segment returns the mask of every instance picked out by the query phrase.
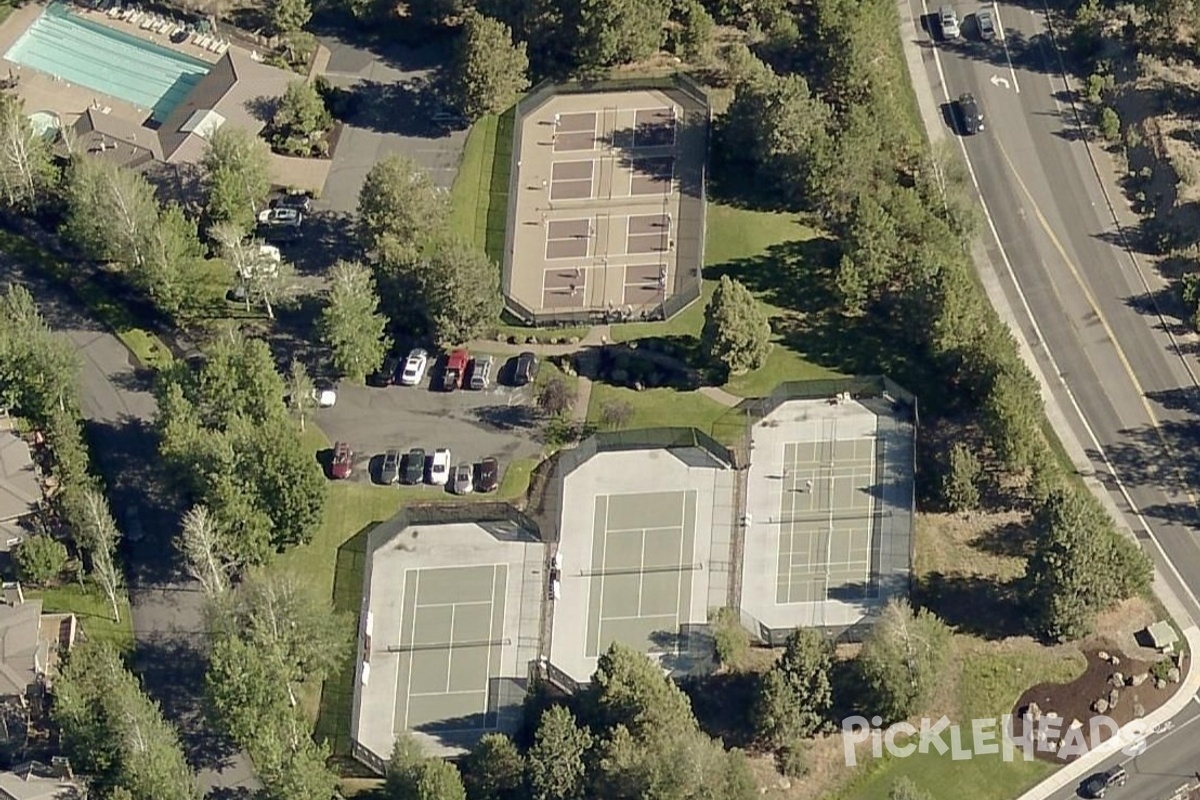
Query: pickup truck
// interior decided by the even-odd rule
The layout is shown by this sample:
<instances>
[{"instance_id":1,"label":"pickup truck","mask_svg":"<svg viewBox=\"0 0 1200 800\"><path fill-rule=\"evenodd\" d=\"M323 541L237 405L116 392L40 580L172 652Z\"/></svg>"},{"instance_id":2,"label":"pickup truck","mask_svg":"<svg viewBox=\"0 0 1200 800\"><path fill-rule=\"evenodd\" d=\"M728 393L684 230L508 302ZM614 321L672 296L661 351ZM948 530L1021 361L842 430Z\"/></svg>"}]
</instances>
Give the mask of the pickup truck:
<instances>
[{"instance_id":1,"label":"pickup truck","mask_svg":"<svg viewBox=\"0 0 1200 800\"><path fill-rule=\"evenodd\" d=\"M462 385L463 378L470 358L468 350L464 348L453 350L449 355L442 376L442 390L450 392L459 389Z\"/></svg>"}]
</instances>

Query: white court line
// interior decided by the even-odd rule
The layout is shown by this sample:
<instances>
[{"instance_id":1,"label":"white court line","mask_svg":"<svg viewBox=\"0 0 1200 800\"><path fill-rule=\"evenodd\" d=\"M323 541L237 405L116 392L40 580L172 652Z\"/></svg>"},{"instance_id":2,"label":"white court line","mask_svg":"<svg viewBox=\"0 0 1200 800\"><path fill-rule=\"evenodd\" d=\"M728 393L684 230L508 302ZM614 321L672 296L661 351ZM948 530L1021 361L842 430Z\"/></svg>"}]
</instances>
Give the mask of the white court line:
<instances>
[{"instance_id":1,"label":"white court line","mask_svg":"<svg viewBox=\"0 0 1200 800\"><path fill-rule=\"evenodd\" d=\"M676 609L674 614L675 628L678 632L681 626L681 615L683 607L683 571L678 571L676 575L677 584L676 589ZM684 525L679 528L679 547L677 555L677 563L684 564L683 554L687 533ZM687 520L687 504L690 493L684 492L680 498L680 513L683 521ZM684 652L690 652L684 650L681 643L682 637L678 636L676 640L676 646L675 651L677 655ZM688 597L688 614L690 622L691 610L691 598ZM694 541L695 533L693 529L693 557L696 555L694 551ZM644 572L644 559L643 561L643 576ZM690 590L695 588L689 585Z\"/></svg>"},{"instance_id":2,"label":"white court line","mask_svg":"<svg viewBox=\"0 0 1200 800\"><path fill-rule=\"evenodd\" d=\"M602 637L604 618L603 600L605 587L607 580L601 574L600 581L598 619L595 647L597 654L601 649L600 644ZM605 495L605 511L604 518L601 561L599 568L602 572L606 565L608 533L607 526L609 507L609 499L612 495ZM597 534L595 527L595 522L593 522L593 538ZM594 539L591 549L594 555Z\"/></svg>"},{"instance_id":3,"label":"white court line","mask_svg":"<svg viewBox=\"0 0 1200 800\"><path fill-rule=\"evenodd\" d=\"M450 689L449 689L452 671L453 657L454 648L453 644L454 636L454 622L456 617L457 605L451 605L450 631L448 637L450 641L447 650L446 681L444 694L450 694Z\"/></svg>"},{"instance_id":4,"label":"white court line","mask_svg":"<svg viewBox=\"0 0 1200 800\"><path fill-rule=\"evenodd\" d=\"M434 608L450 606L460 606L483 605L491 603L491 601L465 601L461 602L429 603L416 603L414 608Z\"/></svg>"},{"instance_id":5,"label":"white court line","mask_svg":"<svg viewBox=\"0 0 1200 800\"><path fill-rule=\"evenodd\" d=\"M463 695L486 694L486 690L457 690L455 691L416 693L411 694L410 697L433 697L452 696Z\"/></svg>"},{"instance_id":6,"label":"white court line","mask_svg":"<svg viewBox=\"0 0 1200 800\"><path fill-rule=\"evenodd\" d=\"M409 728L408 723L411 699L411 685L413 669L413 647L415 642L416 626L416 604L419 598L420 569L406 571L406 581L409 573L415 572L414 585L414 601L409 644L410 649L407 653L402 654L402 658L407 656L407 683L405 693L405 704L404 717L402 723L405 730ZM394 710L393 712L393 732L395 729ZM397 683L399 676L399 670L397 676ZM392 702L393 708L396 704Z\"/></svg>"},{"instance_id":7,"label":"white court line","mask_svg":"<svg viewBox=\"0 0 1200 800\"><path fill-rule=\"evenodd\" d=\"M497 609L495 601L497 580L499 576L499 564L493 564L492 596L493 602L489 619L489 639L493 641L503 638L504 628L503 611L501 615L501 625L500 636L496 636L496 619ZM492 665L493 651L498 650L498 646L488 645L486 669L483 678L484 685L482 690L483 698L483 707L482 711L485 722L487 717L489 698L489 690L490 679L493 674ZM507 610L507 572L506 570L502 596L505 600L505 613Z\"/></svg>"}]
</instances>

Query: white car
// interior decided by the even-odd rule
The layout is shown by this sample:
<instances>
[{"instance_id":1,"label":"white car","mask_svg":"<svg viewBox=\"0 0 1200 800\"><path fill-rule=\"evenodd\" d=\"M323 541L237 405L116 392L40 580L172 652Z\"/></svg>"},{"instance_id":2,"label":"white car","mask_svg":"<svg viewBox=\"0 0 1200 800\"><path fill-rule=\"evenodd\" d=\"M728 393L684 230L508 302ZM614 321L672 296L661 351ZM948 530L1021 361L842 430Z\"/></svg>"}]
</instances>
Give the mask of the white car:
<instances>
[{"instance_id":1,"label":"white car","mask_svg":"<svg viewBox=\"0 0 1200 800\"><path fill-rule=\"evenodd\" d=\"M434 451L429 472L429 482L434 485L439 485L444 486L449 482L451 458L451 453L449 449L442 448Z\"/></svg>"},{"instance_id":2,"label":"white car","mask_svg":"<svg viewBox=\"0 0 1200 800\"><path fill-rule=\"evenodd\" d=\"M422 349L414 349L408 355L404 363L400 379L401 384L407 386L416 386L422 381L428 366L429 357L426 351Z\"/></svg>"},{"instance_id":3,"label":"white car","mask_svg":"<svg viewBox=\"0 0 1200 800\"><path fill-rule=\"evenodd\" d=\"M473 476L473 466L469 463L465 463L457 466L454 471L452 489L457 494L464 495L473 492L474 487Z\"/></svg>"},{"instance_id":4,"label":"white car","mask_svg":"<svg viewBox=\"0 0 1200 800\"><path fill-rule=\"evenodd\" d=\"M337 398L336 390L331 389L325 389L321 390L315 389L312 392L312 397L318 408L329 408L335 405Z\"/></svg>"},{"instance_id":5,"label":"white car","mask_svg":"<svg viewBox=\"0 0 1200 800\"><path fill-rule=\"evenodd\" d=\"M258 220L260 224L272 226L284 226L299 227L303 219L303 214L298 210L294 208L279 207L267 209L259 213Z\"/></svg>"}]
</instances>

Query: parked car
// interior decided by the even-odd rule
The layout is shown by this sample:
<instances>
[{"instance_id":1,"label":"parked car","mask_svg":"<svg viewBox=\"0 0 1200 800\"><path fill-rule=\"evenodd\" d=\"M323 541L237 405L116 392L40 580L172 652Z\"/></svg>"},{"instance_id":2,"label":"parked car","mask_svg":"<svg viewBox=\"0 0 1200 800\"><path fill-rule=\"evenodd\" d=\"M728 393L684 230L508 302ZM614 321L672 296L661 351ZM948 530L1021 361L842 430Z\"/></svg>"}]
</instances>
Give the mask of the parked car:
<instances>
[{"instance_id":1,"label":"parked car","mask_svg":"<svg viewBox=\"0 0 1200 800\"><path fill-rule=\"evenodd\" d=\"M298 228L302 223L304 216L302 212L295 208L277 207L267 209L259 213L258 222L263 225L274 227L293 227Z\"/></svg>"},{"instance_id":2,"label":"parked car","mask_svg":"<svg viewBox=\"0 0 1200 800\"><path fill-rule=\"evenodd\" d=\"M393 385L398 379L402 364L400 356L392 354L387 356L379 369L370 376L370 381L373 385L385 387Z\"/></svg>"},{"instance_id":3,"label":"parked car","mask_svg":"<svg viewBox=\"0 0 1200 800\"><path fill-rule=\"evenodd\" d=\"M944 5L939 8L938 15L942 37L947 40L954 40L960 38L960 30L958 18L956 13L952 7L948 5Z\"/></svg>"},{"instance_id":4,"label":"parked car","mask_svg":"<svg viewBox=\"0 0 1200 800\"><path fill-rule=\"evenodd\" d=\"M476 485L476 489L482 493L488 493L496 490L498 486L498 463L497 459L488 457L482 460L478 465Z\"/></svg>"},{"instance_id":5,"label":"parked car","mask_svg":"<svg viewBox=\"0 0 1200 800\"><path fill-rule=\"evenodd\" d=\"M441 387L443 391L453 391L461 387L470 357L467 348L460 348L451 352L447 358L446 364L442 376Z\"/></svg>"},{"instance_id":6,"label":"parked car","mask_svg":"<svg viewBox=\"0 0 1200 800\"><path fill-rule=\"evenodd\" d=\"M425 350L418 348L409 352L404 364L400 379L401 384L407 386L416 386L423 380L428 364L428 355Z\"/></svg>"},{"instance_id":7,"label":"parked car","mask_svg":"<svg viewBox=\"0 0 1200 800\"><path fill-rule=\"evenodd\" d=\"M453 492L457 494L468 494L472 492L474 488L473 479L473 469L471 464L467 463L463 463L458 465L455 469L452 487Z\"/></svg>"},{"instance_id":8,"label":"parked car","mask_svg":"<svg viewBox=\"0 0 1200 800\"><path fill-rule=\"evenodd\" d=\"M472 390L483 390L490 387L495 360L490 354L471 359L469 386Z\"/></svg>"},{"instance_id":9,"label":"parked car","mask_svg":"<svg viewBox=\"0 0 1200 800\"><path fill-rule=\"evenodd\" d=\"M1086 780L1083 785L1083 793L1088 797L1097 800L1104 797L1108 789L1114 786L1124 786L1127 780L1127 772L1123 767L1115 766L1104 772L1095 774Z\"/></svg>"},{"instance_id":10,"label":"parked car","mask_svg":"<svg viewBox=\"0 0 1200 800\"><path fill-rule=\"evenodd\" d=\"M380 474L381 483L390 485L398 482L400 475L400 452L396 449L388 449L385 454L381 465Z\"/></svg>"},{"instance_id":11,"label":"parked car","mask_svg":"<svg viewBox=\"0 0 1200 800\"><path fill-rule=\"evenodd\" d=\"M979 36L982 41L990 41L995 38L997 34L997 30L993 13L990 9L984 8L977 12L975 16L976 24Z\"/></svg>"},{"instance_id":12,"label":"parked car","mask_svg":"<svg viewBox=\"0 0 1200 800\"><path fill-rule=\"evenodd\" d=\"M434 485L445 485L449 482L451 466L451 453L449 449L439 448L434 451L429 471L429 482Z\"/></svg>"},{"instance_id":13,"label":"parked car","mask_svg":"<svg viewBox=\"0 0 1200 800\"><path fill-rule=\"evenodd\" d=\"M328 408L332 407L336 404L337 394L335 390L331 389L312 389L311 396L318 408Z\"/></svg>"},{"instance_id":14,"label":"parked car","mask_svg":"<svg viewBox=\"0 0 1200 800\"><path fill-rule=\"evenodd\" d=\"M983 122L984 118L973 95L969 93L964 93L958 99L957 106L961 123L961 129L964 135L974 135L984 128Z\"/></svg>"},{"instance_id":15,"label":"parked car","mask_svg":"<svg viewBox=\"0 0 1200 800\"><path fill-rule=\"evenodd\" d=\"M525 385L533 381L536 377L538 369L538 360L536 355L532 352L527 351L521 353L518 357L514 368L513 379L514 385L519 386Z\"/></svg>"},{"instance_id":16,"label":"parked car","mask_svg":"<svg viewBox=\"0 0 1200 800\"><path fill-rule=\"evenodd\" d=\"M302 192L292 192L283 194L273 200L271 204L272 208L277 208L294 209L299 211L306 216L311 212L312 204L312 198L310 194Z\"/></svg>"},{"instance_id":17,"label":"parked car","mask_svg":"<svg viewBox=\"0 0 1200 800\"><path fill-rule=\"evenodd\" d=\"M338 442L334 445L333 452L333 457L331 465L331 476L336 479L345 479L349 477L352 471L352 464L354 455L349 445L344 442Z\"/></svg>"},{"instance_id":18,"label":"parked car","mask_svg":"<svg viewBox=\"0 0 1200 800\"><path fill-rule=\"evenodd\" d=\"M404 456L401 481L409 485L421 484L424 479L425 472L426 452L421 448L413 448Z\"/></svg>"}]
</instances>

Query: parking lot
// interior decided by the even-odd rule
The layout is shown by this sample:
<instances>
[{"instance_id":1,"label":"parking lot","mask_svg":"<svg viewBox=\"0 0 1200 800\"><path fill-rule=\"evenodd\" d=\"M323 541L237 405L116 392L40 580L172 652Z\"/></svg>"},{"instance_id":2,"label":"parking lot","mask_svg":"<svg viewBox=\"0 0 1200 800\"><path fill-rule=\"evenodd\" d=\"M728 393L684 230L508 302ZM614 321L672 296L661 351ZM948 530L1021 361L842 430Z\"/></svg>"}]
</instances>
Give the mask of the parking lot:
<instances>
[{"instance_id":1,"label":"parking lot","mask_svg":"<svg viewBox=\"0 0 1200 800\"><path fill-rule=\"evenodd\" d=\"M316 412L316 423L332 442L347 441L354 452L354 464L350 480L362 482L377 480L381 455L391 447L403 452L418 446L429 455L437 448L450 448L453 463L476 462L488 456L498 458L502 477L511 460L538 456L543 446L536 436L532 385L517 388L497 385L482 391L460 390L450 393L430 390L430 377L428 373L419 387L376 387L356 385L339 386L336 406ZM427 486L431 494L444 492L443 487Z\"/></svg>"}]
</instances>

